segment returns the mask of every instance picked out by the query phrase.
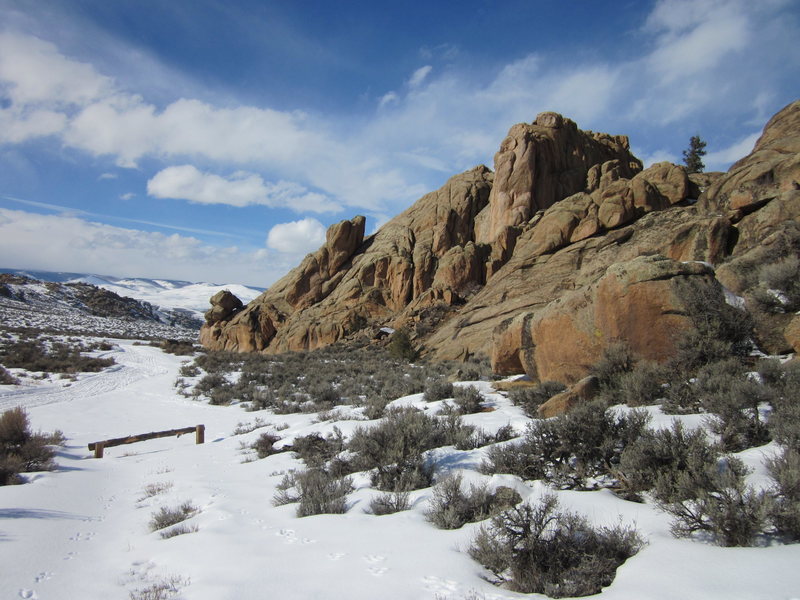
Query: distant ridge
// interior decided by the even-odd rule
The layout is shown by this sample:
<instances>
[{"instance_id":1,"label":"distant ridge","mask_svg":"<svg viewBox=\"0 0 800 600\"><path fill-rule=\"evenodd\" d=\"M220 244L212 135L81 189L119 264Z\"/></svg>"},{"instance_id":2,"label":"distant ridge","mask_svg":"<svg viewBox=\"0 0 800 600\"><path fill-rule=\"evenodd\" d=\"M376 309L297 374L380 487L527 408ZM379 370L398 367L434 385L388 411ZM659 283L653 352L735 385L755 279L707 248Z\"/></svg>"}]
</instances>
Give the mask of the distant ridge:
<instances>
[{"instance_id":1,"label":"distant ridge","mask_svg":"<svg viewBox=\"0 0 800 600\"><path fill-rule=\"evenodd\" d=\"M124 297L128 297L147 302L161 309L188 311L193 318L202 319L203 314L209 307L208 298L219 291L227 289L247 302L253 299L263 292L265 288L257 288L233 283L224 285L212 283L154 278L119 277L87 273L67 272L54 272L24 269L0 268L0 272L27 277L45 282L64 283L87 283L113 292Z\"/></svg>"}]
</instances>

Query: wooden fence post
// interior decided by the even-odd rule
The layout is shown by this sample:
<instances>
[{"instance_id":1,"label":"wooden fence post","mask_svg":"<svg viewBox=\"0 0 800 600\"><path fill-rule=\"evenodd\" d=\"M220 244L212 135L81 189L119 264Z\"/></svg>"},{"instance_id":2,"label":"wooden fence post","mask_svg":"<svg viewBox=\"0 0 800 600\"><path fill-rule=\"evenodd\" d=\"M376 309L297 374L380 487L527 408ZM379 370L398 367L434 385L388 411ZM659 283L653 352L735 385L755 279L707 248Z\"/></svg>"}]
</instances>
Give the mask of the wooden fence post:
<instances>
[{"instance_id":1,"label":"wooden fence post","mask_svg":"<svg viewBox=\"0 0 800 600\"><path fill-rule=\"evenodd\" d=\"M205 426L202 424L196 426L196 444L203 444L204 442L204 436Z\"/></svg>"},{"instance_id":2,"label":"wooden fence post","mask_svg":"<svg viewBox=\"0 0 800 600\"><path fill-rule=\"evenodd\" d=\"M94 453L95 451L94 457L97 458L103 458L104 446L103 442L99 442L95 444Z\"/></svg>"}]
</instances>

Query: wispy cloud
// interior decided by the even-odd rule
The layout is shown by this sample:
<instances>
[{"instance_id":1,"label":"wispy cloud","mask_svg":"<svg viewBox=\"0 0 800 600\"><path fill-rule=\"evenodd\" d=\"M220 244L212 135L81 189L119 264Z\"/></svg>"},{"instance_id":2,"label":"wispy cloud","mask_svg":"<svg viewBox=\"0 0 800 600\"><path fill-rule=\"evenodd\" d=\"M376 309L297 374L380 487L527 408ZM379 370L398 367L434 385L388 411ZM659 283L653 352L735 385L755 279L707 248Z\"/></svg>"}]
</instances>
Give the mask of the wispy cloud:
<instances>
[{"instance_id":1,"label":"wispy cloud","mask_svg":"<svg viewBox=\"0 0 800 600\"><path fill-rule=\"evenodd\" d=\"M234 246L222 247L208 245L193 237L117 227L90 221L76 216L46 215L0 208L0 254L3 258L5 266L43 270L74 270L76 265L87 272L219 282L237 282L263 285L274 281L292 265L281 256L262 249L245 251Z\"/></svg>"},{"instance_id":2,"label":"wispy cloud","mask_svg":"<svg viewBox=\"0 0 800 600\"><path fill-rule=\"evenodd\" d=\"M750 153L753 149L757 140L760 136L760 133L754 133L739 140L727 147L709 153L702 159L709 170L718 170L740 159Z\"/></svg>"},{"instance_id":3,"label":"wispy cloud","mask_svg":"<svg viewBox=\"0 0 800 600\"><path fill-rule=\"evenodd\" d=\"M92 212L56 204L42 202L23 199L7 195L0 195L0 198L10 201L28 206L57 212L60 216L72 216L79 217L100 218L104 220L138 224L202 235L218 236L223 237L232 237L230 233L198 228L193 228L148 220L128 218Z\"/></svg>"},{"instance_id":4,"label":"wispy cloud","mask_svg":"<svg viewBox=\"0 0 800 600\"><path fill-rule=\"evenodd\" d=\"M415 88L422 84L423 82L433 69L432 65L426 65L421 67L414 71L414 72L409 79L408 84L410 88Z\"/></svg>"}]
</instances>

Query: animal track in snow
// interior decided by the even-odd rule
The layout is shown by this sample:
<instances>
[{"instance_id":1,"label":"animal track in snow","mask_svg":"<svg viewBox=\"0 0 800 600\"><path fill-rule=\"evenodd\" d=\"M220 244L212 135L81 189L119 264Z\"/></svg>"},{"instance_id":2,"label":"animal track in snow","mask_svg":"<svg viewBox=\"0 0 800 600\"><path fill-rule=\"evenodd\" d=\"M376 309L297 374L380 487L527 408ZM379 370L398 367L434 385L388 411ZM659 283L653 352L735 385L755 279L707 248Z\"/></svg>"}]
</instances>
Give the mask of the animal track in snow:
<instances>
[{"instance_id":1,"label":"animal track in snow","mask_svg":"<svg viewBox=\"0 0 800 600\"><path fill-rule=\"evenodd\" d=\"M363 558L367 563L373 564L380 563L386 560L386 557L379 555L364 555Z\"/></svg>"},{"instance_id":2,"label":"animal track in snow","mask_svg":"<svg viewBox=\"0 0 800 600\"><path fill-rule=\"evenodd\" d=\"M52 578L53 574L52 572L40 572L35 578L35 582L38 583L48 580Z\"/></svg>"},{"instance_id":3,"label":"animal track in snow","mask_svg":"<svg viewBox=\"0 0 800 600\"><path fill-rule=\"evenodd\" d=\"M339 560L345 556L346 556L346 553L340 552L336 553L329 553L327 556L330 560L334 561Z\"/></svg>"},{"instance_id":4,"label":"animal track in snow","mask_svg":"<svg viewBox=\"0 0 800 600\"><path fill-rule=\"evenodd\" d=\"M34 590L26 589L21 589L19 592L19 597L25 599L36 599L39 597L38 596Z\"/></svg>"}]
</instances>

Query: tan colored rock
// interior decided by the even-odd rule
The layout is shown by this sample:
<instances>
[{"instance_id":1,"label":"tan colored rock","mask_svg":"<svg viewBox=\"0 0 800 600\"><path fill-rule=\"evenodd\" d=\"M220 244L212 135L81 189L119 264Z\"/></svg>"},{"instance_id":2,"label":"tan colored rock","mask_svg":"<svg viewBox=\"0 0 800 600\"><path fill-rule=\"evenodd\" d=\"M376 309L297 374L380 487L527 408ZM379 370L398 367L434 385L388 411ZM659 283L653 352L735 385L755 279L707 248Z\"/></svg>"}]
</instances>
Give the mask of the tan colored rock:
<instances>
[{"instance_id":1,"label":"tan colored rock","mask_svg":"<svg viewBox=\"0 0 800 600\"><path fill-rule=\"evenodd\" d=\"M627 342L634 353L644 359L662 362L674 354L678 335L691 327L681 293L681 281L691 278L704 280L707 285L713 285L713 270L704 264L695 262L683 263L657 255L640 257L628 262L611 265L597 286L594 299L594 322L604 341L621 340Z\"/></svg>"},{"instance_id":2,"label":"tan colored rock","mask_svg":"<svg viewBox=\"0 0 800 600\"><path fill-rule=\"evenodd\" d=\"M494 337L494 342L491 349L491 363L495 372L507 374L518 374L525 372L525 362L522 356L522 349L531 347L530 334L530 325L531 313L521 313L508 322L501 325Z\"/></svg>"},{"instance_id":3,"label":"tan colored rock","mask_svg":"<svg viewBox=\"0 0 800 600\"><path fill-rule=\"evenodd\" d=\"M597 218L602 226L607 229L612 229L631 222L636 216L633 191L628 180L619 180L599 191L599 206Z\"/></svg>"},{"instance_id":4,"label":"tan colored rock","mask_svg":"<svg viewBox=\"0 0 800 600\"><path fill-rule=\"evenodd\" d=\"M794 108L788 106L786 114L770 122L755 151L725 175L697 174L687 177L682 167L660 163L644 171L628 151L627 138L579 131L573 122L554 113L544 114L533 123L513 126L496 157L496 174L481 166L450 179L441 189L427 195L372 236L362 240L358 220L331 228L326 244L247 307L205 326L200 335L207 347L272 352L315 348L348 336L365 326L424 322L425 314L441 315L415 342L434 357L459 359L490 352L499 371L525 371L533 377L574 382L580 380L612 338L621 335L648 357L657 351L654 339L668 331L680 331L686 321L678 290L681 281L692 279L716 285L704 266L680 264L688 260L727 265L796 231L800 240L800 199L793 167L796 161ZM656 253L671 267L653 279L646 273L666 267L645 264ZM682 202L704 185L708 189L695 206ZM637 326L627 322L624 315L636 315ZM625 265L624 277L614 265Z\"/></svg>"},{"instance_id":5,"label":"tan colored rock","mask_svg":"<svg viewBox=\"0 0 800 600\"><path fill-rule=\"evenodd\" d=\"M734 219L759 208L766 202L784 192L796 190L800 187L800 99L788 105L773 117L766 125L751 154L736 162L725 175L712 184L701 197L699 203L704 210L731 214Z\"/></svg>"},{"instance_id":6,"label":"tan colored rock","mask_svg":"<svg viewBox=\"0 0 800 600\"><path fill-rule=\"evenodd\" d=\"M228 320L234 314L243 307L242 301L228 290L221 290L212 296L209 301L212 306L205 314L206 323L213 323L224 320Z\"/></svg>"},{"instance_id":7,"label":"tan colored rock","mask_svg":"<svg viewBox=\"0 0 800 600\"><path fill-rule=\"evenodd\" d=\"M382 323L395 318L419 298L455 301L460 288L472 284L480 286L485 279L484 269L489 250L473 244L476 217L487 204L493 175L486 167L480 166L450 179L441 189L426 195L406 211L386 224L378 233L364 241L364 217L359 217L333 225L327 232L325 244L228 322L220 322L211 330L201 332L202 344L212 349L280 351L312 349L332 343L368 324ZM425 296L434 284L443 289L434 296ZM269 309L260 317L262 308Z\"/></svg>"},{"instance_id":8,"label":"tan colored rock","mask_svg":"<svg viewBox=\"0 0 800 600\"><path fill-rule=\"evenodd\" d=\"M440 258L437 270L433 282L434 287L459 291L469 283L484 284L484 265L488 248L484 247L480 248L472 242L468 242L465 246L457 246L452 248Z\"/></svg>"},{"instance_id":9,"label":"tan colored rock","mask_svg":"<svg viewBox=\"0 0 800 600\"><path fill-rule=\"evenodd\" d=\"M638 191L634 193L636 206L641 206L648 210L659 210L683 201L689 197L690 189L690 181L685 168L668 162L660 162L651 166L634 176L631 181L632 185L637 186L642 182L647 182L653 191L649 191L646 186L642 186Z\"/></svg>"},{"instance_id":10,"label":"tan colored rock","mask_svg":"<svg viewBox=\"0 0 800 600\"><path fill-rule=\"evenodd\" d=\"M796 354L800 354L800 316L794 316L784 331L784 336L788 344Z\"/></svg>"},{"instance_id":11,"label":"tan colored rock","mask_svg":"<svg viewBox=\"0 0 800 600\"><path fill-rule=\"evenodd\" d=\"M492 243L505 227L519 225L529 220L536 210L546 209L561 199L584 190L589 170L596 165L615 160L623 175L629 177L641 170L641 164L629 151L628 137L580 131L574 122L555 113L543 113L531 124L518 124L512 127L495 157L495 178L489 202L489 217L484 231L479 232L476 242Z\"/></svg>"},{"instance_id":12,"label":"tan colored rock","mask_svg":"<svg viewBox=\"0 0 800 600\"><path fill-rule=\"evenodd\" d=\"M724 217L714 216L710 217L699 217L690 223L678 228L665 240L665 244L659 251L666 256L677 261L704 261L714 264L719 264L728 253L731 241L735 236L735 231L728 219Z\"/></svg>"},{"instance_id":13,"label":"tan colored rock","mask_svg":"<svg viewBox=\"0 0 800 600\"><path fill-rule=\"evenodd\" d=\"M539 418L549 418L561 415L567 413L580 403L588 402L594 399L599 391L599 382L597 377L589 376L582 379L566 390L554 396L538 407L537 412Z\"/></svg>"}]
</instances>

